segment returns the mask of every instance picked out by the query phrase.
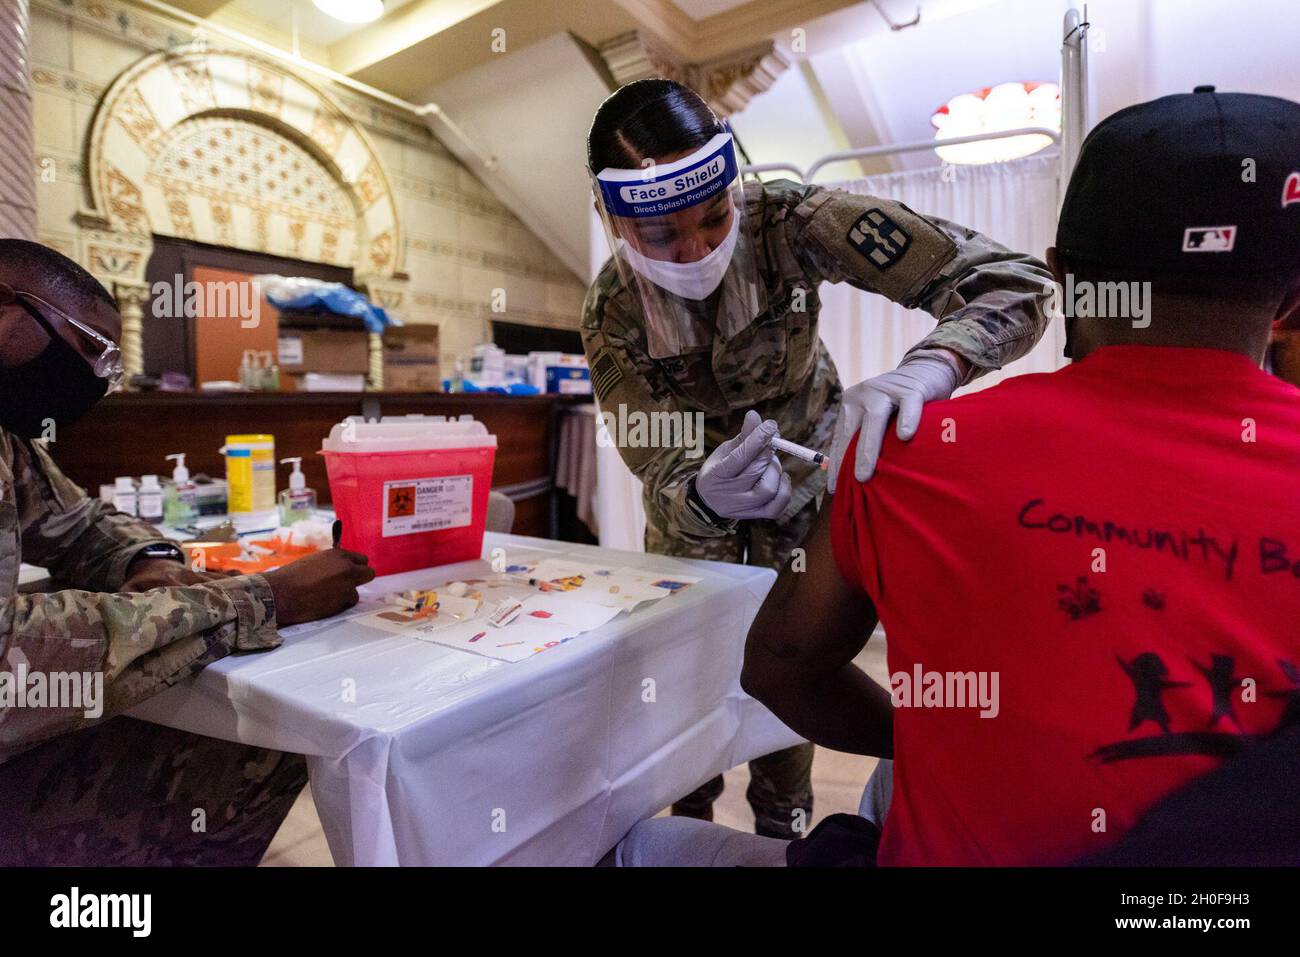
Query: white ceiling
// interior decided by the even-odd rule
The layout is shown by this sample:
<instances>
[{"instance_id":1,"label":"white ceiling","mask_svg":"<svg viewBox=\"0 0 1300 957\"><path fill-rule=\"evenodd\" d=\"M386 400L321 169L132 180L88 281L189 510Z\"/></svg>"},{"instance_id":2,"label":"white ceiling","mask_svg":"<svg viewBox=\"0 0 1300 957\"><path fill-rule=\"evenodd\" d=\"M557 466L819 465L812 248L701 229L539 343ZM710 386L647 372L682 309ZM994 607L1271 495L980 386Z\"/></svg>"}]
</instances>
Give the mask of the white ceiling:
<instances>
[{"instance_id":1,"label":"white ceiling","mask_svg":"<svg viewBox=\"0 0 1300 957\"><path fill-rule=\"evenodd\" d=\"M586 171L585 139L596 109L609 92L605 80L570 34L561 33L468 71L427 91L427 98L439 104L482 150L496 157L497 165L492 175L492 186L500 199L575 273L586 280L590 264L592 191ZM458 144L448 139L447 146L455 151Z\"/></svg>"},{"instance_id":2,"label":"white ceiling","mask_svg":"<svg viewBox=\"0 0 1300 957\"><path fill-rule=\"evenodd\" d=\"M815 157L845 148L928 139L935 135L929 119L934 110L956 94L1007 81L1058 80L1063 12L1075 4L1060 0L921 0L921 25L896 32L884 27L878 12L863 3L810 24L804 70L787 72L770 91L755 99L733 122L754 163L794 161L804 169ZM1300 100L1300 60L1293 31L1285 28L1300 7L1294 0L1087 0L1092 36L1089 56L1092 122L1132 103L1210 83L1222 90L1267 93ZM887 164L896 169L937 165L937 157L929 151L896 157ZM826 180L879 171L884 165L855 169L855 164L837 164L819 178ZM886 7L896 21L911 16L916 0L887 0Z\"/></svg>"},{"instance_id":3,"label":"white ceiling","mask_svg":"<svg viewBox=\"0 0 1300 957\"><path fill-rule=\"evenodd\" d=\"M295 8L297 12L299 37L302 43L325 46L368 26L363 24L350 24L337 20L321 11L309 0L231 0L223 6L222 10L234 19L244 19L269 21L281 25L285 32L290 32ZM384 0L385 17L414 0Z\"/></svg>"}]
</instances>

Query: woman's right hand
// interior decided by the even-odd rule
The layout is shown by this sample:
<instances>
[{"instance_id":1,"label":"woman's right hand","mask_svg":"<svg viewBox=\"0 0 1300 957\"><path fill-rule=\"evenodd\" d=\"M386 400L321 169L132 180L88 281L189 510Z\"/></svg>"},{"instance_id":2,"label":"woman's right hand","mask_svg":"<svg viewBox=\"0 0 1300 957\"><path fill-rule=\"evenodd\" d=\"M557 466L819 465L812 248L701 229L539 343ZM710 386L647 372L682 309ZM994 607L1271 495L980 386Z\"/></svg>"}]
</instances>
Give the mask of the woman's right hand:
<instances>
[{"instance_id":1,"label":"woman's right hand","mask_svg":"<svg viewBox=\"0 0 1300 957\"><path fill-rule=\"evenodd\" d=\"M701 501L718 516L731 519L775 519L784 511L791 499L791 484L771 447L771 440L778 435L778 424L772 420L762 421L757 412L750 410L746 414L740 435L721 443L706 460L695 480L695 490Z\"/></svg>"}]
</instances>

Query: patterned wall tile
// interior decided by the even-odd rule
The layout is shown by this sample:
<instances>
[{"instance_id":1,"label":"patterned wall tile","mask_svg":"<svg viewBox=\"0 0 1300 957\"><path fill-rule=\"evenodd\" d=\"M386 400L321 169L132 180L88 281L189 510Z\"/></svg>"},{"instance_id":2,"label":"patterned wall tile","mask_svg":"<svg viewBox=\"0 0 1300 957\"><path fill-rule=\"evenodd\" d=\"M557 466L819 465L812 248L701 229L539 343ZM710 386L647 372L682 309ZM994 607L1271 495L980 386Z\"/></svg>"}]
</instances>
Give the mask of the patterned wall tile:
<instances>
[{"instance_id":1,"label":"patterned wall tile","mask_svg":"<svg viewBox=\"0 0 1300 957\"><path fill-rule=\"evenodd\" d=\"M255 63L250 63L247 70L249 106L253 111L279 117L284 103L284 74L266 69Z\"/></svg>"}]
</instances>

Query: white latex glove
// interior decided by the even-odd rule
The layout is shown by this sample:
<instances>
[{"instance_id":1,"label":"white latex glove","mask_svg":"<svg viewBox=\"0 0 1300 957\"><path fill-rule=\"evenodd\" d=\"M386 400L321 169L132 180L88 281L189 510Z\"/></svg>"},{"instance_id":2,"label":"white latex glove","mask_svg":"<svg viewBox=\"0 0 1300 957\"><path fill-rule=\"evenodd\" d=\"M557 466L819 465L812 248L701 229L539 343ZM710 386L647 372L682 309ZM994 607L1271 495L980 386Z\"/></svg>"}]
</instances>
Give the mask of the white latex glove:
<instances>
[{"instance_id":1,"label":"white latex glove","mask_svg":"<svg viewBox=\"0 0 1300 957\"><path fill-rule=\"evenodd\" d=\"M791 484L771 447L771 441L778 433L777 423L772 420L762 421L756 411L750 410L746 414L740 435L721 443L706 460L695 479L696 493L708 508L721 517L733 519L774 519L782 513L791 500Z\"/></svg>"},{"instance_id":2,"label":"white latex glove","mask_svg":"<svg viewBox=\"0 0 1300 957\"><path fill-rule=\"evenodd\" d=\"M828 490L834 493L841 464L854 434L860 430L854 468L855 479L866 482L873 473L889 420L896 408L898 413L897 434L900 439L909 440L917 431L924 403L948 398L959 383L958 373L952 364L937 356L915 355L905 359L897 369L865 381L846 390L833 437L828 478Z\"/></svg>"}]
</instances>

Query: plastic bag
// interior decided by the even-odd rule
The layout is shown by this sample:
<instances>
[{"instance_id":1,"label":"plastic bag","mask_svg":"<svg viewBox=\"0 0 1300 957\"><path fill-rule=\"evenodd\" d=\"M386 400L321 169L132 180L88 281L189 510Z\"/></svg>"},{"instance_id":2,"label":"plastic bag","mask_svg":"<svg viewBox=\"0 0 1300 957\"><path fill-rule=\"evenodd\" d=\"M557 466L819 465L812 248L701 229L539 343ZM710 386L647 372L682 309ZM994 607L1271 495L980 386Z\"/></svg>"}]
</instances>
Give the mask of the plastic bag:
<instances>
[{"instance_id":1,"label":"plastic bag","mask_svg":"<svg viewBox=\"0 0 1300 957\"><path fill-rule=\"evenodd\" d=\"M361 319L368 332L380 334L387 326L403 324L398 320L389 317L383 308L374 304L360 293L340 283L330 282L304 277L287 277L270 274L255 277L270 302L279 309L323 309L332 313Z\"/></svg>"}]
</instances>

